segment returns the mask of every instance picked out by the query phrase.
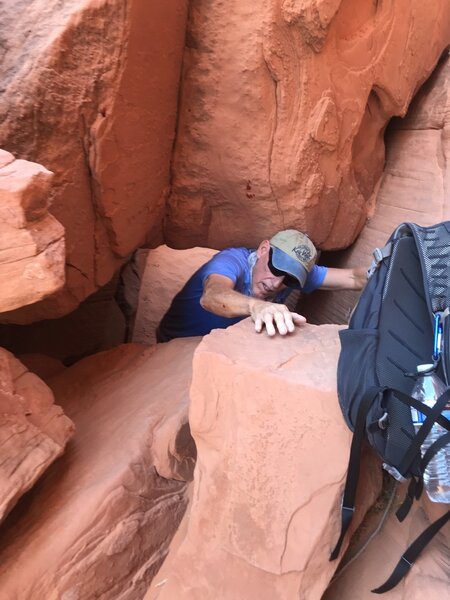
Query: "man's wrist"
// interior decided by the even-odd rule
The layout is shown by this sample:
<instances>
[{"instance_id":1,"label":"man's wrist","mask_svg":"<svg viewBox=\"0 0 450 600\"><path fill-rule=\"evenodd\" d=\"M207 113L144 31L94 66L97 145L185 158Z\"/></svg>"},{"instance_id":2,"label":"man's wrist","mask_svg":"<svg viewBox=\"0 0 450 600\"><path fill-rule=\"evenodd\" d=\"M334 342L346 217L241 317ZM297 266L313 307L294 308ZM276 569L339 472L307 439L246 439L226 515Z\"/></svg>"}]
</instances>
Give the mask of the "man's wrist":
<instances>
[{"instance_id":1,"label":"man's wrist","mask_svg":"<svg viewBox=\"0 0 450 600\"><path fill-rule=\"evenodd\" d=\"M254 316L256 311L261 307L265 306L268 303L263 300L258 299L251 297L249 297L249 314L250 316Z\"/></svg>"}]
</instances>

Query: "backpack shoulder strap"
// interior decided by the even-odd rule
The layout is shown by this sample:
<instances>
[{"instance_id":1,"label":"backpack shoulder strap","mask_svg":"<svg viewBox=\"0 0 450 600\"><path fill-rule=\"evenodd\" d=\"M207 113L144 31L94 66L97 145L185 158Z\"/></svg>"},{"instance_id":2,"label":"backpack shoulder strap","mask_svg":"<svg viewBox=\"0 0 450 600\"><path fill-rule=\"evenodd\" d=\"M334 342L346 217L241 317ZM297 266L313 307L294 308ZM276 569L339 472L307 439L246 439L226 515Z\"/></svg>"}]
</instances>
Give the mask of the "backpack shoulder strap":
<instances>
[{"instance_id":1,"label":"backpack shoulder strap","mask_svg":"<svg viewBox=\"0 0 450 600\"><path fill-rule=\"evenodd\" d=\"M442 345L445 350L450 347L450 326L448 317L450 313L450 221L445 221L429 227L423 227L410 223L408 225L415 239L419 257L422 267L422 273L428 308L434 320L434 330L433 361L436 365L442 357L440 368L445 380L450 383L450 355L448 351L441 355Z\"/></svg>"},{"instance_id":2,"label":"backpack shoulder strap","mask_svg":"<svg viewBox=\"0 0 450 600\"><path fill-rule=\"evenodd\" d=\"M396 586L407 573L422 551L431 540L450 519L450 509L443 516L429 526L408 548L403 554L391 575L385 583L377 588L372 590L373 593L380 594L390 590Z\"/></svg>"},{"instance_id":3,"label":"backpack shoulder strap","mask_svg":"<svg viewBox=\"0 0 450 600\"><path fill-rule=\"evenodd\" d=\"M383 394L384 390L375 386L367 389L361 400L359 407L351 446L348 469L341 507L341 531L337 542L331 553L329 560L332 561L338 557L344 538L352 520L355 509L355 501L356 493L359 477L361 449L365 432L365 427L367 415L371 405L375 399L379 394Z\"/></svg>"},{"instance_id":4,"label":"backpack shoulder strap","mask_svg":"<svg viewBox=\"0 0 450 600\"><path fill-rule=\"evenodd\" d=\"M420 261L421 262L424 287L428 292L427 302L431 313L443 312L450 307L450 269L449 265L450 257L450 221L446 221L429 227L422 227L416 224L412 223L407 224L415 239Z\"/></svg>"}]
</instances>

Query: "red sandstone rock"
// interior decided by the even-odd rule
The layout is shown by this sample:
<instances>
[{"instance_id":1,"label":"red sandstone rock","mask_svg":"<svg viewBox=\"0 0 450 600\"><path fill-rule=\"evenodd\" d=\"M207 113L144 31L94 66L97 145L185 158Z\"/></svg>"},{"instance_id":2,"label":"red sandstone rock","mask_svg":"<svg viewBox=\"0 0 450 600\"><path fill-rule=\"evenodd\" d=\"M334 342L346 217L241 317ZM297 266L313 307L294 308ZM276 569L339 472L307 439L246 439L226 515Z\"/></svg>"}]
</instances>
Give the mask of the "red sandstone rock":
<instances>
[{"instance_id":1,"label":"red sandstone rock","mask_svg":"<svg viewBox=\"0 0 450 600\"><path fill-rule=\"evenodd\" d=\"M58 221L48 213L50 188L53 174L41 165L23 160L15 160L13 155L5 151L1 151L0 156L0 279L2 283L0 294L0 313L34 303L59 290L64 285L64 270L65 252L64 229Z\"/></svg>"},{"instance_id":2,"label":"red sandstone rock","mask_svg":"<svg viewBox=\"0 0 450 600\"><path fill-rule=\"evenodd\" d=\"M182 251L172 249L166 246L161 246L153 250L139 250L132 264L127 269L128 273L124 274L125 284L128 288L128 295L135 315L132 337L132 341L149 344L156 343L155 331L161 319L169 307L172 299L194 272L214 255L217 251L206 248L194 248Z\"/></svg>"},{"instance_id":3,"label":"red sandstone rock","mask_svg":"<svg viewBox=\"0 0 450 600\"><path fill-rule=\"evenodd\" d=\"M433 504L425 497L413 507L410 514L403 523L399 523L394 513L403 499L406 490L404 488L395 498L392 509L378 534L369 543L357 559L338 575L335 581L324 595L322 600L371 600L375 595L370 591L385 582L406 549L420 533L432 522L441 516L448 510L448 506ZM427 547L413 566L406 578L393 590L385 594L387 600L441 600L450 597L450 581L448 571L448 544L450 529L448 523ZM370 516L375 525L379 525L382 513ZM365 537L360 543L366 543L369 538Z\"/></svg>"},{"instance_id":4,"label":"red sandstone rock","mask_svg":"<svg viewBox=\"0 0 450 600\"><path fill-rule=\"evenodd\" d=\"M53 174L40 165L19 159L13 161L2 167L1 173L2 191L2 203L0 209L0 217L1 221L13 227L20 228L26 227L30 222L45 216L49 206L49 195Z\"/></svg>"},{"instance_id":5,"label":"red sandstone rock","mask_svg":"<svg viewBox=\"0 0 450 600\"><path fill-rule=\"evenodd\" d=\"M47 385L4 349L0 349L0 522L26 491L27 492L52 462L63 453L67 441L72 435L74 430L72 421L64 415L60 407L54 405L54 397Z\"/></svg>"},{"instance_id":6,"label":"red sandstone rock","mask_svg":"<svg viewBox=\"0 0 450 600\"><path fill-rule=\"evenodd\" d=\"M383 129L393 115L404 115L416 89L428 77L450 39L450 4L446 1L403 0L395 3L330 0L274 0L254 6L240 0L228 2L196 0L191 7L183 71L183 84L173 168L173 182L166 233L168 242L177 248L200 245L218 248L231 245L252 245L286 226L304 229L323 250L347 247L362 229L384 161Z\"/></svg>"},{"instance_id":7,"label":"red sandstone rock","mask_svg":"<svg viewBox=\"0 0 450 600\"><path fill-rule=\"evenodd\" d=\"M214 331L203 339L194 356L190 414L189 418L198 453L193 495L183 539L155 578L145 600L172 600L176 598L203 600L283 600L297 598L319 600L337 566L329 561L329 553L338 535L340 502L347 466L350 436L341 414L336 394L336 367L339 347L337 326L304 326L286 339L255 335L251 322L248 318L232 328ZM381 467L371 454L360 502L367 509L379 491Z\"/></svg>"},{"instance_id":8,"label":"red sandstone rock","mask_svg":"<svg viewBox=\"0 0 450 600\"><path fill-rule=\"evenodd\" d=\"M10 153L2 149L0 149L0 168L2 168L6 166L15 160L14 156Z\"/></svg>"},{"instance_id":9,"label":"red sandstone rock","mask_svg":"<svg viewBox=\"0 0 450 600\"><path fill-rule=\"evenodd\" d=\"M0 131L3 147L23 157L43 164L55 173L51 212L65 227L67 244L66 289L46 302L2 317L3 321L23 323L45 318L54 318L70 312L87 296L106 284L129 253L146 241L154 245L162 241L161 227L169 181L169 167L175 127L177 91L185 32L187 5L186 0L133 0L124 3L120 0L20 0L20 6L6 2L0 7L3 55L1 69L3 92L0 101Z\"/></svg>"},{"instance_id":10,"label":"red sandstone rock","mask_svg":"<svg viewBox=\"0 0 450 600\"><path fill-rule=\"evenodd\" d=\"M27 367L27 369L45 381L47 381L50 377L54 376L62 371L66 368L61 361L52 357L43 354L31 353L23 354L19 356L20 361Z\"/></svg>"},{"instance_id":11,"label":"red sandstone rock","mask_svg":"<svg viewBox=\"0 0 450 600\"><path fill-rule=\"evenodd\" d=\"M169 542L183 514L186 504L186 480L191 479L195 454L187 423L188 390L191 376L192 355L199 339L190 338L148 348L133 343L84 359L49 381L56 397L76 424L77 431L66 452L30 494L26 506L11 515L2 534L0 550L0 599L88 599L93 598L133 600L142 597L166 553Z\"/></svg>"},{"instance_id":12,"label":"red sandstone rock","mask_svg":"<svg viewBox=\"0 0 450 600\"><path fill-rule=\"evenodd\" d=\"M333 261L333 266L345 266L369 265L372 259L371 253L376 246L382 247L391 233L401 222L410 221L427 226L450 218L450 68L450 59L447 55L430 79L417 94L405 119L398 119L392 122L387 140L387 150L386 165L377 197L377 203L372 217L352 248ZM315 292L311 300L307 299L303 306L306 317L313 323L346 323L350 312L359 295L351 292Z\"/></svg>"}]
</instances>

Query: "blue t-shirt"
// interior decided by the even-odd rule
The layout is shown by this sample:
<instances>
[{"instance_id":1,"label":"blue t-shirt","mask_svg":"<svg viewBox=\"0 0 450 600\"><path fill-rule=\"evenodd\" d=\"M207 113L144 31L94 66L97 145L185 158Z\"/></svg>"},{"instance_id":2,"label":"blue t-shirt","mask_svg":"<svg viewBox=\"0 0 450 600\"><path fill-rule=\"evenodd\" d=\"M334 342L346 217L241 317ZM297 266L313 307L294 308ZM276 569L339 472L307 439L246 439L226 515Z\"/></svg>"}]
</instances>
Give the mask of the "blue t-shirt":
<instances>
[{"instance_id":1,"label":"blue t-shirt","mask_svg":"<svg viewBox=\"0 0 450 600\"><path fill-rule=\"evenodd\" d=\"M221 328L226 328L242 320L244 316L230 318L216 315L204 309L200 304L200 299L203 293L204 285L208 276L213 274L224 275L233 281L235 290L247 296L252 296L251 278L252 268L252 262L251 258L255 251L247 248L228 248L218 253L194 273L182 289L174 298L169 309L163 318L158 328L158 341L165 342L177 337L202 336L208 334L212 329ZM307 280L302 292L309 293L321 286L328 268L315 265L308 276ZM284 302L292 290L286 287L272 301L280 303Z\"/></svg>"}]
</instances>

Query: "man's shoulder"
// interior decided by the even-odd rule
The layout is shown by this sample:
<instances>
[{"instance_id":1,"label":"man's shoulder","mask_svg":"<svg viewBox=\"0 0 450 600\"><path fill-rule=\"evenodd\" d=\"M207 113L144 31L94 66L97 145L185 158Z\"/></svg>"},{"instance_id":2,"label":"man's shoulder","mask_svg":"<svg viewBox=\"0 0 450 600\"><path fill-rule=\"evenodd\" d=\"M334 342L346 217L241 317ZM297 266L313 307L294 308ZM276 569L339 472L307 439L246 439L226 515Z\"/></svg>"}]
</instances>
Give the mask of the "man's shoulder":
<instances>
[{"instance_id":1,"label":"man's shoulder","mask_svg":"<svg viewBox=\"0 0 450 600\"><path fill-rule=\"evenodd\" d=\"M203 284L208 276L215 274L226 276L235 283L243 278L246 278L250 269L249 262L249 257L252 251L250 249L242 247L243 248L227 248L219 252L203 266L198 274L201 279Z\"/></svg>"},{"instance_id":2,"label":"man's shoulder","mask_svg":"<svg viewBox=\"0 0 450 600\"><path fill-rule=\"evenodd\" d=\"M217 253L213 258L220 257L227 257L231 256L247 258L251 254L252 250L248 248L244 247L230 247L222 250Z\"/></svg>"},{"instance_id":3,"label":"man's shoulder","mask_svg":"<svg viewBox=\"0 0 450 600\"><path fill-rule=\"evenodd\" d=\"M220 251L215 255L211 258L207 265L214 265L224 263L234 263L243 265L247 264L248 258L252 251L250 249L243 247L231 247Z\"/></svg>"}]
</instances>

